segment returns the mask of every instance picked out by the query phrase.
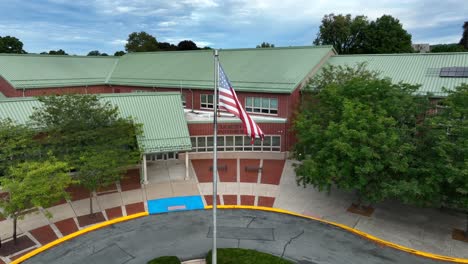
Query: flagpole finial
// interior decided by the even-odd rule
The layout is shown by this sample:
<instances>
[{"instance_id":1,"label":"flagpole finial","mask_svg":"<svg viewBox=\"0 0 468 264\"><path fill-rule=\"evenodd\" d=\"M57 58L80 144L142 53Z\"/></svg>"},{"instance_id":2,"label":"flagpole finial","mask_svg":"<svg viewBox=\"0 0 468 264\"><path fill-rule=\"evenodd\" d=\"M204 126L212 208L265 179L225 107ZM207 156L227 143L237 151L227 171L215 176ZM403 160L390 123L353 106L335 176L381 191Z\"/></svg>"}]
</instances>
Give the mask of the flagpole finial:
<instances>
[{"instance_id":1,"label":"flagpole finial","mask_svg":"<svg viewBox=\"0 0 468 264\"><path fill-rule=\"evenodd\" d=\"M214 56L218 56L218 49L214 49Z\"/></svg>"}]
</instances>

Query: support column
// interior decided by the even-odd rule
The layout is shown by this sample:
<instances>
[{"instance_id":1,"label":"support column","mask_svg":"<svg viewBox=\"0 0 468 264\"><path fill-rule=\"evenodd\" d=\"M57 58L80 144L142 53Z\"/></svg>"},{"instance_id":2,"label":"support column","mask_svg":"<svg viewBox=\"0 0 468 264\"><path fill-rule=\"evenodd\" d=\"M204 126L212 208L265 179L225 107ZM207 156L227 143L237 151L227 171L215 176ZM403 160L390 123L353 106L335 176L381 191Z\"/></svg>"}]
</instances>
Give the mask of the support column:
<instances>
[{"instance_id":1,"label":"support column","mask_svg":"<svg viewBox=\"0 0 468 264\"><path fill-rule=\"evenodd\" d=\"M189 152L185 152L185 168L186 166L185 174L186 172L185 176L185 180L189 180Z\"/></svg>"},{"instance_id":2,"label":"support column","mask_svg":"<svg viewBox=\"0 0 468 264\"><path fill-rule=\"evenodd\" d=\"M145 185L148 184L147 169L146 153L145 155L144 153L143 158L143 172L144 180L143 182Z\"/></svg>"}]
</instances>

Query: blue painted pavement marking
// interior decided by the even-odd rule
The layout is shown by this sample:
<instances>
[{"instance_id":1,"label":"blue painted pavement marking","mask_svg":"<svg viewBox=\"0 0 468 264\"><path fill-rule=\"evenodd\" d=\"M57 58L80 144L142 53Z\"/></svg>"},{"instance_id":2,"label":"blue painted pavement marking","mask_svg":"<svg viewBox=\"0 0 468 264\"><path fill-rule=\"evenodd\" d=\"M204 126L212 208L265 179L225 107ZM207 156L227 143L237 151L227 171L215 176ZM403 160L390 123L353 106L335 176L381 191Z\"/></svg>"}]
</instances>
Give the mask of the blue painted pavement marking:
<instances>
[{"instance_id":1,"label":"blue painted pavement marking","mask_svg":"<svg viewBox=\"0 0 468 264\"><path fill-rule=\"evenodd\" d=\"M201 196L182 196L180 197L164 198L152 200L148 200L148 208L149 214L168 213L166 212L177 211L195 210L204 209L204 205Z\"/></svg>"}]
</instances>

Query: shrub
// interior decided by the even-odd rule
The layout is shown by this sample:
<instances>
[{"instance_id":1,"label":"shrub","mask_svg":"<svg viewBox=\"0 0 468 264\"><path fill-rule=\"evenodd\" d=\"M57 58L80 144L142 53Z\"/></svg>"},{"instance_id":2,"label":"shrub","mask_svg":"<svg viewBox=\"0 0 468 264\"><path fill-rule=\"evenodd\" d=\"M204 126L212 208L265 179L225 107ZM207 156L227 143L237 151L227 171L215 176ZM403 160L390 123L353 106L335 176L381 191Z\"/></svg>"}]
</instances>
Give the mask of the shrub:
<instances>
[{"instance_id":1,"label":"shrub","mask_svg":"<svg viewBox=\"0 0 468 264\"><path fill-rule=\"evenodd\" d=\"M177 256L163 256L154 259L148 262L147 264L179 264L181 263Z\"/></svg>"},{"instance_id":2,"label":"shrub","mask_svg":"<svg viewBox=\"0 0 468 264\"><path fill-rule=\"evenodd\" d=\"M237 248L224 248L220 249L217 249L218 264L292 264L292 262L276 256L254 250ZM212 254L210 250L206 258L207 264L212 264L211 260Z\"/></svg>"}]
</instances>

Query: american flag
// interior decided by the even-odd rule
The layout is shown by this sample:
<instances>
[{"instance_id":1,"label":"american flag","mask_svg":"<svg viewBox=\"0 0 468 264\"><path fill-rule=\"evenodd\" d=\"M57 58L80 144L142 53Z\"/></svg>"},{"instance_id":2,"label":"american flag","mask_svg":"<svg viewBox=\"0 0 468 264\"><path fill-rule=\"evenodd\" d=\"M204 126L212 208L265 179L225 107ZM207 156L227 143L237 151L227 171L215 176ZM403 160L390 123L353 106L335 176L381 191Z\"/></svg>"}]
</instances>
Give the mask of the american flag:
<instances>
[{"instance_id":1,"label":"american flag","mask_svg":"<svg viewBox=\"0 0 468 264\"><path fill-rule=\"evenodd\" d=\"M252 145L256 137L262 140L264 139L264 133L251 117L247 114L242 105L239 101L237 96L222 67L219 64L219 76L218 80L219 100L219 105L220 109L224 109L233 114L237 117L240 118L243 124L244 131L247 135L251 137L251 143Z\"/></svg>"}]
</instances>

